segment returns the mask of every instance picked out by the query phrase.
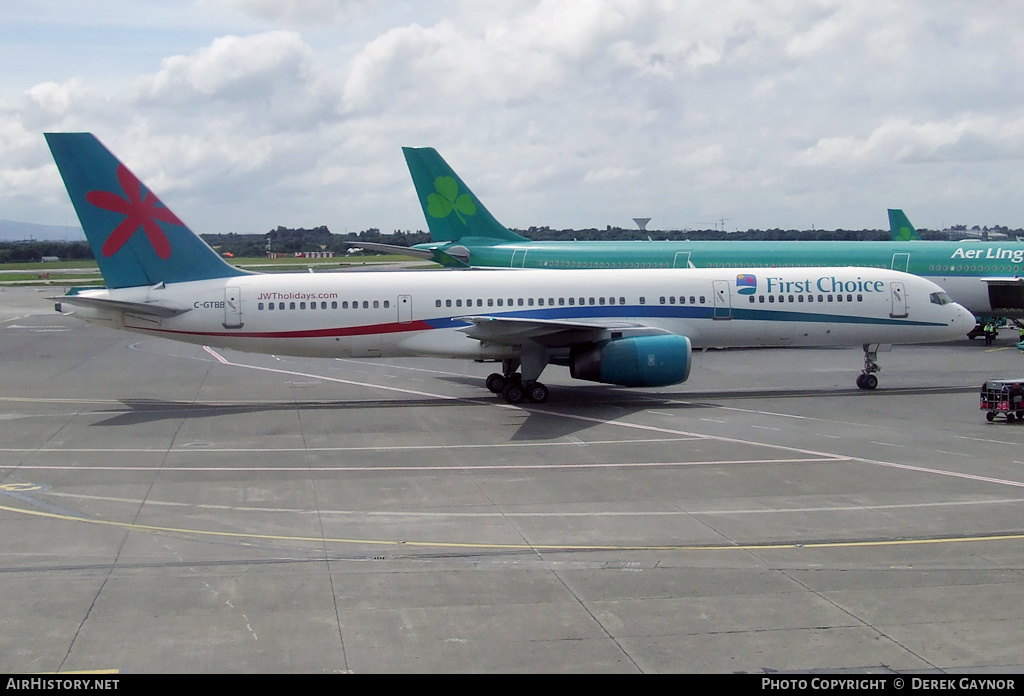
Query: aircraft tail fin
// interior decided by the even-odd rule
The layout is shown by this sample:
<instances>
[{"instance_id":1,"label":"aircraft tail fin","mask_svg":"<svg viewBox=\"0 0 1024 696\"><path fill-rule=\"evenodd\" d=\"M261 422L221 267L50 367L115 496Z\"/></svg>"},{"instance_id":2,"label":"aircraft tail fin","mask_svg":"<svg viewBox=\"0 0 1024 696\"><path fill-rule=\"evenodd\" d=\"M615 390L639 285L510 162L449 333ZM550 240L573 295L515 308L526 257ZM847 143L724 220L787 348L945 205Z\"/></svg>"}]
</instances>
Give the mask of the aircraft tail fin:
<instances>
[{"instance_id":1,"label":"aircraft tail fin","mask_svg":"<svg viewBox=\"0 0 1024 696\"><path fill-rule=\"evenodd\" d=\"M905 214L902 209L888 209L888 214L892 241L900 241L921 240L920 236Z\"/></svg>"},{"instance_id":2,"label":"aircraft tail fin","mask_svg":"<svg viewBox=\"0 0 1024 696\"><path fill-rule=\"evenodd\" d=\"M110 289L239 276L248 273L228 264L173 213L91 133L45 133L46 139L106 284Z\"/></svg>"},{"instance_id":3,"label":"aircraft tail fin","mask_svg":"<svg viewBox=\"0 0 1024 696\"><path fill-rule=\"evenodd\" d=\"M434 148L414 148L402 147L433 242L452 242L469 237L497 242L514 241L529 241L499 223Z\"/></svg>"}]
</instances>

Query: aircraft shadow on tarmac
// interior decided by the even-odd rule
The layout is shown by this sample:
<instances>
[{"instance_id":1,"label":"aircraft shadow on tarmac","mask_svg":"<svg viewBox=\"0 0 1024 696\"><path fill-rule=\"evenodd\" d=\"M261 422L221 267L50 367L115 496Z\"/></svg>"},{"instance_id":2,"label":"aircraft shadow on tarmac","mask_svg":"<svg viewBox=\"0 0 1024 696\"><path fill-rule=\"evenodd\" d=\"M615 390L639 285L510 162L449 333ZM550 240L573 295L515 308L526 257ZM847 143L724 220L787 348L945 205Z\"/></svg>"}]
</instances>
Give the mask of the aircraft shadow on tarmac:
<instances>
[{"instance_id":1,"label":"aircraft shadow on tarmac","mask_svg":"<svg viewBox=\"0 0 1024 696\"><path fill-rule=\"evenodd\" d=\"M515 441L547 440L570 436L607 420L618 420L646 410L683 411L718 408L722 401L806 398L827 396L869 398L882 398L912 394L974 393L977 386L960 386L881 389L870 393L856 388L838 389L825 393L820 390L802 389L722 390L717 391L644 393L633 390L599 385L578 387L550 387L551 399L545 404L524 403L514 407L506 403L498 396L485 395L478 398L422 398L345 401L315 400L284 400L268 402L197 403L150 399L121 399L126 410L117 413L101 412L110 416L92 426L120 427L180 419L212 418L297 410L361 411L412 408L444 408L461 407L468 404L491 405L513 410L524 416L511 439ZM480 381L446 376L446 381L476 384Z\"/></svg>"}]
</instances>

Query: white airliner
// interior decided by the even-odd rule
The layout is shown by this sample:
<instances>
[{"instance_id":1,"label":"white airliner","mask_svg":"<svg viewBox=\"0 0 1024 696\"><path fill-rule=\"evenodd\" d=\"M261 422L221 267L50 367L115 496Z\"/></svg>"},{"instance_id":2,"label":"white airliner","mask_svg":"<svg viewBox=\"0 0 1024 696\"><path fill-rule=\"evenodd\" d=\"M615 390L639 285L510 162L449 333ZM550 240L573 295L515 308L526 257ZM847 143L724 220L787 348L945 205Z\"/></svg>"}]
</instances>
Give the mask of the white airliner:
<instances>
[{"instance_id":1,"label":"white airliner","mask_svg":"<svg viewBox=\"0 0 1024 696\"><path fill-rule=\"evenodd\" d=\"M537 380L548 364L568 366L573 378L630 387L656 387L684 382L689 375L693 348L779 346L864 346L866 364L856 383L864 389L877 386L877 346L956 340L974 324L973 316L931 281L898 271L870 268L690 269L606 270L497 270L251 274L228 265L168 209L90 133L53 133L45 135L108 287L61 297L57 308L94 323L190 343L279 355L370 358L420 356L503 361L503 371L489 376L485 386L510 402L547 400L548 389Z\"/></svg>"}]
</instances>

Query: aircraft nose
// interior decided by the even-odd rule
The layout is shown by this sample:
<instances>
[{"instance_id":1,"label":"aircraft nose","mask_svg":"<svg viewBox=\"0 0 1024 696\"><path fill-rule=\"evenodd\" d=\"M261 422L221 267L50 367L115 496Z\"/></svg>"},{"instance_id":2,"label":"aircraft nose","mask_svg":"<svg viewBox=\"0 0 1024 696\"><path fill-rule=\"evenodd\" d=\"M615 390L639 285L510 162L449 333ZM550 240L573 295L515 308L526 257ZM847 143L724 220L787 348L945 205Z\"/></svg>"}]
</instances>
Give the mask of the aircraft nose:
<instances>
[{"instance_id":1,"label":"aircraft nose","mask_svg":"<svg viewBox=\"0 0 1024 696\"><path fill-rule=\"evenodd\" d=\"M954 303L956 310L956 315L953 321L953 325L957 327L958 331L961 336L965 336L975 325L976 322L974 314L958 303Z\"/></svg>"}]
</instances>

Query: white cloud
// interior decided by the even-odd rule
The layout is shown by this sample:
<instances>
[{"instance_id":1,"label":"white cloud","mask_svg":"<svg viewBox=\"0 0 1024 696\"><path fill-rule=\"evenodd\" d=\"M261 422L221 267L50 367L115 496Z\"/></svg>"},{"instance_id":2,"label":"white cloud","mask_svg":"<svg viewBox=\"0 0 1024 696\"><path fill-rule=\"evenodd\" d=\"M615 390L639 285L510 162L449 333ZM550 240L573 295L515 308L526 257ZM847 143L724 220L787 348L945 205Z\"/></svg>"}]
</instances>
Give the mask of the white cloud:
<instances>
[{"instance_id":1,"label":"white cloud","mask_svg":"<svg viewBox=\"0 0 1024 696\"><path fill-rule=\"evenodd\" d=\"M0 84L0 177L18 187L0 191L0 204L43 218L45 207L23 182L40 170L61 190L39 133L46 129L92 130L165 197L190 206L177 212L200 230L261 231L280 224L329 224L340 229L423 227L400 151L402 145L435 145L505 224L601 227L647 214L666 229L729 216L741 227L884 226L884 210L897 195L926 207L947 205L949 184L1006 196L964 213L1024 218L1024 207L1007 182L1018 180L1024 123L1024 46L1014 39L1024 30L1024 16L1007 3L852 0L692 0L516 0L435 2L202 0L184 11L140 0L121 6L116 26L94 19L87 36L69 26L62 42L7 45L8 56L32 51L54 59L31 67L44 77L15 89L22 70ZM86 36L77 60L61 53Z\"/></svg>"},{"instance_id":2,"label":"white cloud","mask_svg":"<svg viewBox=\"0 0 1024 696\"><path fill-rule=\"evenodd\" d=\"M306 82L311 52L298 33L283 31L276 31L246 37L230 36L218 38L209 46L191 55L175 55L164 60L160 71L144 81L143 92L152 99L170 101L193 101L200 98L250 99L274 90L283 83L293 82L301 84Z\"/></svg>"},{"instance_id":3,"label":"white cloud","mask_svg":"<svg viewBox=\"0 0 1024 696\"><path fill-rule=\"evenodd\" d=\"M266 21L290 23L309 26L326 23L337 24L369 11L378 4L379 0L199 0L199 5L215 9L225 8Z\"/></svg>"}]
</instances>

